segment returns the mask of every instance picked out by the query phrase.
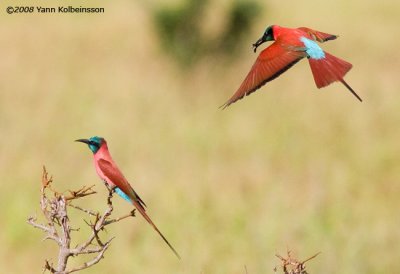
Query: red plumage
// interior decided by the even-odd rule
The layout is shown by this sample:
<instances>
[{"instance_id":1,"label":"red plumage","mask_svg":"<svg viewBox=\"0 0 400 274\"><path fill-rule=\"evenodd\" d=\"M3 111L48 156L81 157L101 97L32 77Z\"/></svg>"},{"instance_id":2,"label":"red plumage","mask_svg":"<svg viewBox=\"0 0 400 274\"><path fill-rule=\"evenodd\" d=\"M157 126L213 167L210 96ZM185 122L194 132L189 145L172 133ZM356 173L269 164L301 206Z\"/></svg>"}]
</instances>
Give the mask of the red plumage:
<instances>
[{"instance_id":1,"label":"red plumage","mask_svg":"<svg viewBox=\"0 0 400 274\"><path fill-rule=\"evenodd\" d=\"M313 73L314 79L317 87L320 88L324 87L336 81L340 81L348 71L352 68L352 64L349 63L326 52L324 52L326 57L319 59L308 58L312 73Z\"/></svg>"},{"instance_id":2,"label":"red plumage","mask_svg":"<svg viewBox=\"0 0 400 274\"><path fill-rule=\"evenodd\" d=\"M304 31L306 33L311 36L312 40L319 41L317 42L323 43L323 42L336 39L338 36L314 30L311 29L306 27L301 27L297 29Z\"/></svg>"},{"instance_id":3,"label":"red plumage","mask_svg":"<svg viewBox=\"0 0 400 274\"><path fill-rule=\"evenodd\" d=\"M238 89L233 95L222 107L225 108L231 104L254 92L268 82L276 78L303 58L308 57L315 82L318 88L324 87L335 81L340 81L361 101L361 99L355 92L343 79L344 75L351 69L352 65L345 61L325 52L325 57L319 58L313 58L306 52L322 55L322 51L317 44L310 41L323 42L336 39L336 35L321 32L304 27L294 29L281 27L274 25L267 28L263 36L253 45L255 49L263 43L269 41L275 42L261 52L251 69ZM303 41L304 37L309 42L306 46Z\"/></svg>"},{"instance_id":4,"label":"red plumage","mask_svg":"<svg viewBox=\"0 0 400 274\"><path fill-rule=\"evenodd\" d=\"M241 99L245 96L249 95L268 82L276 78L295 64L304 57L306 56L303 52L297 51L288 51L278 43L274 43L269 47L261 52L255 63L237 91L235 93L222 107L225 108L236 101Z\"/></svg>"},{"instance_id":5,"label":"red plumage","mask_svg":"<svg viewBox=\"0 0 400 274\"><path fill-rule=\"evenodd\" d=\"M338 81L342 83L358 100L362 102L362 100L356 92L347 84L343 78L348 71L352 68L352 64L346 61L332 55L324 51L325 57L321 59L308 58L311 70L317 87L320 88L327 86L333 82Z\"/></svg>"},{"instance_id":6,"label":"red plumage","mask_svg":"<svg viewBox=\"0 0 400 274\"><path fill-rule=\"evenodd\" d=\"M101 145L99 149L94 155L94 162L96 170L100 178L106 181L112 188L116 186L122 190L130 199L132 203L144 218L154 229L162 238L165 242L175 254L179 259L180 257L177 252L165 237L147 214L145 208L146 205L136 192L134 190L113 160L110 153L108 149L107 143L103 138Z\"/></svg>"}]
</instances>

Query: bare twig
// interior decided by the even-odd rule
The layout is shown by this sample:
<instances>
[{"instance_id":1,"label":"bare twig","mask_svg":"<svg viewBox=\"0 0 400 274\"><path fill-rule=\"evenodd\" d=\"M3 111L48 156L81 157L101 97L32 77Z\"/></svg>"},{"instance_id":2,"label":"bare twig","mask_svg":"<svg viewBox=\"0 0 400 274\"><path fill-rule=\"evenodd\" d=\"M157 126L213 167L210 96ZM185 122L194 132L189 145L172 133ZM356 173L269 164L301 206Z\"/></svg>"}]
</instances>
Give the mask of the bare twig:
<instances>
[{"instance_id":1,"label":"bare twig","mask_svg":"<svg viewBox=\"0 0 400 274\"><path fill-rule=\"evenodd\" d=\"M289 249L287 252L287 258L282 257L278 254L275 255L281 260L281 266L284 273L285 274L307 274L305 263L311 260L320 254L320 252L319 252L305 260L301 261L300 261L296 259L291 256L291 252ZM277 271L277 267L275 267L274 269L275 273Z\"/></svg>"},{"instance_id":2,"label":"bare twig","mask_svg":"<svg viewBox=\"0 0 400 274\"><path fill-rule=\"evenodd\" d=\"M129 213L127 214L117 218L109 220L105 222L105 225L108 225L113 223L118 222L122 220L130 217L134 217L136 216L135 213L136 209L134 209Z\"/></svg>"},{"instance_id":3,"label":"bare twig","mask_svg":"<svg viewBox=\"0 0 400 274\"><path fill-rule=\"evenodd\" d=\"M45 260L44 271L48 271L51 273L66 274L79 271L90 267L96 264L103 258L104 254L109 247L113 238L108 239L104 243L99 234L107 225L117 222L134 215L134 211L119 218L109 219L113 210L112 202L113 190L109 188L109 194L107 198L107 207L103 215L95 211L70 204L72 200L77 200L96 193L93 189L94 186L84 187L76 191L68 190L69 195L64 195L52 188L53 177L49 176L44 166L43 169L40 205L42 213L45 219L45 223L38 223L36 217L29 217L27 222L34 227L41 230L45 233L45 240L48 239L55 241L59 247L57 267L55 267L47 260ZM79 244L74 248L70 248L71 242L71 232L80 230L71 227L67 209L68 206L75 208L95 219L87 222L92 231L87 240ZM78 256L83 254L98 254L88 261L77 267L69 269L67 267L69 257ZM52 192L54 197L48 199L47 191Z\"/></svg>"},{"instance_id":4,"label":"bare twig","mask_svg":"<svg viewBox=\"0 0 400 274\"><path fill-rule=\"evenodd\" d=\"M99 253L96 257L89 261L85 263L78 267L72 269L67 273L70 273L82 270L90 267L96 264L102 259L105 252L108 248L113 238L111 238L98 253ZM81 254L83 254L82 252Z\"/></svg>"},{"instance_id":5,"label":"bare twig","mask_svg":"<svg viewBox=\"0 0 400 274\"><path fill-rule=\"evenodd\" d=\"M91 210L85 209L79 206L74 205L70 203L67 205L73 208L77 209L89 215L93 216L97 216L98 214L99 213Z\"/></svg>"},{"instance_id":6,"label":"bare twig","mask_svg":"<svg viewBox=\"0 0 400 274\"><path fill-rule=\"evenodd\" d=\"M94 194L98 193L92 189L95 186L93 185L89 187L87 187L85 186L80 189L76 191L73 191L69 190L70 195L65 197L66 200L71 200L80 198Z\"/></svg>"}]
</instances>

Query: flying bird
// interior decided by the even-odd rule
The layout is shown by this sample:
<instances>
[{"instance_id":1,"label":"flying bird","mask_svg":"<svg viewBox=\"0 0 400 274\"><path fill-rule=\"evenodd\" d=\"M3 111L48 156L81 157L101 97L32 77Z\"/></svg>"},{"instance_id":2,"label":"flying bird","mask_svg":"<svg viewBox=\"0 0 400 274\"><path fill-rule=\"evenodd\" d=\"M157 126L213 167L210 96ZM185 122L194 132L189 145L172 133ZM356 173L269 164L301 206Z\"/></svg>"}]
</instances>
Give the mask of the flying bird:
<instances>
[{"instance_id":1,"label":"flying bird","mask_svg":"<svg viewBox=\"0 0 400 274\"><path fill-rule=\"evenodd\" d=\"M115 190L115 192L125 200L134 205L144 218L156 231L180 260L180 257L176 250L172 246L160 231L147 214L145 209L146 205L140 197L134 190L113 160L108 149L106 140L101 137L95 136L88 139L78 139L77 142L81 142L87 144L89 148L93 153L94 157L94 163L97 174L110 188Z\"/></svg>"},{"instance_id":2,"label":"flying bird","mask_svg":"<svg viewBox=\"0 0 400 274\"><path fill-rule=\"evenodd\" d=\"M333 40L338 36L321 32L304 27L296 28L287 28L276 25L272 25L267 28L262 37L253 44L254 53L260 45L268 41L276 41L261 52L248 74L238 89L230 99L220 107L225 108L233 103L254 92L268 82L276 78L286 71L303 58L307 56L317 88L322 88L336 81L341 82L359 101L363 101L354 90L347 84L343 78L346 73L352 68L352 64L328 53L321 49L317 42L322 43L326 41Z\"/></svg>"}]
</instances>

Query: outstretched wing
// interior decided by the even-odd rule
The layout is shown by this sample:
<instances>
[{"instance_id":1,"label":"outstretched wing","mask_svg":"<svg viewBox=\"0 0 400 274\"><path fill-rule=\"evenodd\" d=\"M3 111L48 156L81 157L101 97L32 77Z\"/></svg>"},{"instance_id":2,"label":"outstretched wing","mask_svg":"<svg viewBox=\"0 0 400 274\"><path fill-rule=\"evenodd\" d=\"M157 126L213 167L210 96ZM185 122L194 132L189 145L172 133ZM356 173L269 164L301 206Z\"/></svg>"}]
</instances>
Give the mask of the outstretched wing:
<instances>
[{"instance_id":1,"label":"outstretched wing","mask_svg":"<svg viewBox=\"0 0 400 274\"><path fill-rule=\"evenodd\" d=\"M306 56L304 51L295 47L282 47L279 43L275 42L262 51L248 74L239 88L229 100L223 105L220 107L224 108L250 94L258 89L268 82L276 78L295 64L304 57Z\"/></svg>"},{"instance_id":2,"label":"outstretched wing","mask_svg":"<svg viewBox=\"0 0 400 274\"><path fill-rule=\"evenodd\" d=\"M321 32L305 27L301 27L297 29L299 29L305 32L310 35L312 39L321 43L331 40L333 40L337 38L338 37L337 35L329 34Z\"/></svg>"},{"instance_id":3,"label":"outstretched wing","mask_svg":"<svg viewBox=\"0 0 400 274\"><path fill-rule=\"evenodd\" d=\"M143 211L146 205L136 192L133 189L121 172L115 165L108 161L104 159L100 159L98 162L98 165L101 170L105 176L125 194L130 198L131 202L136 201L143 209Z\"/></svg>"}]
</instances>

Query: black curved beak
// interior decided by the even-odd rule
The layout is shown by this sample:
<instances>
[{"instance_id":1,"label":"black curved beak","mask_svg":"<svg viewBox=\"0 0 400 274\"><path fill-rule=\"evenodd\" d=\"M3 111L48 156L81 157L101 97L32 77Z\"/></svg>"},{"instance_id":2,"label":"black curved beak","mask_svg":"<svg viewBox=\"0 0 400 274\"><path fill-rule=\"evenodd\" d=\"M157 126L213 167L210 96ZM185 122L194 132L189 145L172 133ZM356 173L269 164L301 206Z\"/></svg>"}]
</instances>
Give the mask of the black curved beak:
<instances>
[{"instance_id":1,"label":"black curved beak","mask_svg":"<svg viewBox=\"0 0 400 274\"><path fill-rule=\"evenodd\" d=\"M265 42L266 42L265 38L263 37L265 36L262 37L259 39L253 44L252 45L254 49L254 52L256 52L258 46L259 46Z\"/></svg>"},{"instance_id":2,"label":"black curved beak","mask_svg":"<svg viewBox=\"0 0 400 274\"><path fill-rule=\"evenodd\" d=\"M91 143L90 140L86 139L78 139L74 141L77 142L81 142L89 145Z\"/></svg>"}]
</instances>

